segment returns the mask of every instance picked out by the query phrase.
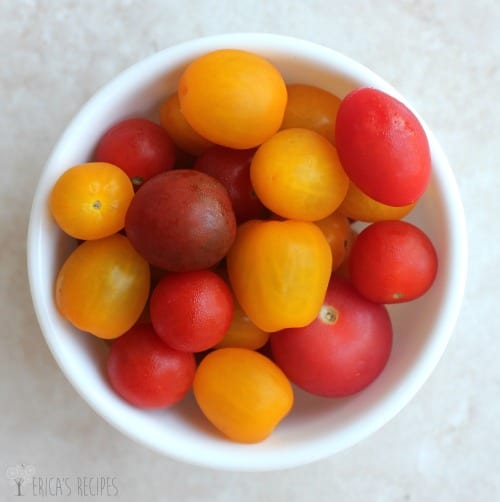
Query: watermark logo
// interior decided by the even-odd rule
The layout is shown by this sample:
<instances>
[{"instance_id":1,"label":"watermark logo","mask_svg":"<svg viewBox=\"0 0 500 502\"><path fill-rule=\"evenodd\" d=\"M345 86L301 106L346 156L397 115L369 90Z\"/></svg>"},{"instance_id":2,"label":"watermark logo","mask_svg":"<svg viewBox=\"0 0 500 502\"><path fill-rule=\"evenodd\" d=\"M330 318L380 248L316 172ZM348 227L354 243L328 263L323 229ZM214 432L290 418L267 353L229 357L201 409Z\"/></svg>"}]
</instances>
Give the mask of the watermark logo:
<instances>
[{"instance_id":1,"label":"watermark logo","mask_svg":"<svg viewBox=\"0 0 500 502\"><path fill-rule=\"evenodd\" d=\"M12 495L21 497L25 495L44 498L51 497L64 499L69 496L84 497L115 497L119 494L117 478L112 476L55 476L39 475L33 465L22 463L8 467L5 474L8 482L12 487Z\"/></svg>"},{"instance_id":2,"label":"watermark logo","mask_svg":"<svg viewBox=\"0 0 500 502\"><path fill-rule=\"evenodd\" d=\"M6 477L10 484L16 486L16 491L15 495L20 496L24 496L23 489L25 484L27 480L30 482L35 473L35 469L34 466L22 463L15 466L8 467L6 471Z\"/></svg>"}]
</instances>

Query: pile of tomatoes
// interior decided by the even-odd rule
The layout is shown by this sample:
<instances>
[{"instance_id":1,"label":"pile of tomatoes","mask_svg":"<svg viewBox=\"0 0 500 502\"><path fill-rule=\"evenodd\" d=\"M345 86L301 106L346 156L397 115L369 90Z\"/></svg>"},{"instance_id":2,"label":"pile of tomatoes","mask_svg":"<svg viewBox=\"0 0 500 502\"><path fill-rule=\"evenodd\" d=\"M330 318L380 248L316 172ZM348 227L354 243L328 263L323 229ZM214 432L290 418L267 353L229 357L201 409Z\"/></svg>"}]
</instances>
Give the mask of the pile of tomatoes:
<instances>
[{"instance_id":1,"label":"pile of tomatoes","mask_svg":"<svg viewBox=\"0 0 500 502\"><path fill-rule=\"evenodd\" d=\"M184 69L175 92L168 96L158 109L158 122L144 117L130 117L112 126L98 141L92 160L66 170L56 182L49 199L50 211L60 228L79 243L61 267L55 283L55 301L60 314L80 330L111 341L106 366L110 384L128 403L141 408L166 408L180 402L191 390L202 413L223 435L237 442L256 442L265 439L293 407L294 385L316 395L331 398L359 393L383 371L391 352L393 332L386 304L410 301L423 295L433 284L437 271L437 253L425 232L403 220L426 190L432 169L426 134L411 110L391 96L372 88L356 89L341 100L327 90L300 83L286 83L277 68L257 54L225 48L198 57ZM363 222L358 232L352 222Z\"/></svg>"}]
</instances>

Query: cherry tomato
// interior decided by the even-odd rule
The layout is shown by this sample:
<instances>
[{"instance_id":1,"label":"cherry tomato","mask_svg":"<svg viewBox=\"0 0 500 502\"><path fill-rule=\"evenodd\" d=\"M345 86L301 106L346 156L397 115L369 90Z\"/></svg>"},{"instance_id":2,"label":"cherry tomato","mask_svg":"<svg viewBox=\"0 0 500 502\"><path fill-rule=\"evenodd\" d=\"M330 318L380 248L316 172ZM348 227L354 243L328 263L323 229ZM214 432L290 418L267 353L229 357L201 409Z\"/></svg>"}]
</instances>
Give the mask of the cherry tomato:
<instances>
[{"instance_id":1,"label":"cherry tomato","mask_svg":"<svg viewBox=\"0 0 500 502\"><path fill-rule=\"evenodd\" d=\"M163 408L171 406L182 400L192 386L196 367L194 355L190 353L178 351L167 346L157 335L150 324L146 323L136 325L120 337L112 342L107 362L107 372L112 386L119 395L134 406L142 408Z\"/></svg>"},{"instance_id":2,"label":"cherry tomato","mask_svg":"<svg viewBox=\"0 0 500 502\"><path fill-rule=\"evenodd\" d=\"M127 238L119 233L105 238L87 241L79 245L65 261L58 274L55 287L55 296L56 304L61 314L76 327L101 338L110 339L120 336L133 326L139 318L148 299L150 284L150 271L149 264L134 249Z\"/></svg>"},{"instance_id":3,"label":"cherry tomato","mask_svg":"<svg viewBox=\"0 0 500 502\"><path fill-rule=\"evenodd\" d=\"M288 98L284 116L281 128L285 129L298 127L312 130L320 134L333 143L334 143L334 132L337 112L341 101L338 97L327 91L316 86L301 84L289 84L287 87Z\"/></svg>"},{"instance_id":4,"label":"cherry tomato","mask_svg":"<svg viewBox=\"0 0 500 502\"><path fill-rule=\"evenodd\" d=\"M171 271L181 272L210 268L223 259L234 240L236 231L236 220L230 199L226 189L218 180L204 173L189 169L178 169L162 173L149 180L138 190L129 206L125 220L125 230L134 247L153 265Z\"/></svg>"},{"instance_id":5,"label":"cherry tomato","mask_svg":"<svg viewBox=\"0 0 500 502\"><path fill-rule=\"evenodd\" d=\"M126 213L134 195L134 191L131 181L121 169L115 165L103 162L91 162L72 167L64 172L55 183L50 196L49 205L51 213L60 228L69 235L77 239L84 240L97 239L109 236L119 231L124 227Z\"/></svg>"},{"instance_id":6,"label":"cherry tomato","mask_svg":"<svg viewBox=\"0 0 500 502\"><path fill-rule=\"evenodd\" d=\"M373 222L377 221L401 219L412 211L416 203L403 206L389 206L375 200L362 192L354 183L350 182L348 191L338 210L341 213L352 219L367 222Z\"/></svg>"},{"instance_id":7,"label":"cherry tomato","mask_svg":"<svg viewBox=\"0 0 500 502\"><path fill-rule=\"evenodd\" d=\"M246 51L233 49L221 49L202 55L189 64L180 77L178 88L178 94L182 113L193 129L203 137L214 143L232 148L245 149L256 147L275 133L280 127L283 117L287 98L286 85L280 73L270 62L258 55Z\"/></svg>"},{"instance_id":8,"label":"cherry tomato","mask_svg":"<svg viewBox=\"0 0 500 502\"><path fill-rule=\"evenodd\" d=\"M352 283L362 295L373 302L386 303L399 303L412 300L424 294L432 285L436 276L438 264L437 253L432 243L426 234L413 224L403 221L382 221L371 224L360 233L353 245L349 261L349 270Z\"/></svg>"},{"instance_id":9,"label":"cherry tomato","mask_svg":"<svg viewBox=\"0 0 500 502\"><path fill-rule=\"evenodd\" d=\"M340 160L350 179L366 194L377 201L390 206L403 206L416 202L424 192L429 182L431 170L431 160L429 146L425 131L416 116L405 105L386 93L372 88L362 88L351 92L342 101L337 114L335 140Z\"/></svg>"},{"instance_id":10,"label":"cherry tomato","mask_svg":"<svg viewBox=\"0 0 500 502\"><path fill-rule=\"evenodd\" d=\"M339 267L346 257L352 230L348 218L339 212L335 212L321 220L314 222L322 231L330 245L330 247L332 254L332 271L335 271Z\"/></svg>"},{"instance_id":11,"label":"cherry tomato","mask_svg":"<svg viewBox=\"0 0 500 502\"><path fill-rule=\"evenodd\" d=\"M179 99L177 93L172 93L163 103L160 108L160 124L167 132L177 146L183 151L195 156L199 155L212 146L211 142L201 136L189 125L181 111Z\"/></svg>"},{"instance_id":12,"label":"cherry tomato","mask_svg":"<svg viewBox=\"0 0 500 502\"><path fill-rule=\"evenodd\" d=\"M393 335L390 317L384 305L373 303L364 298L346 281L340 278L333 278L330 282L323 305L316 319L307 327L286 329L272 334L270 340L273 359L292 382L301 388L313 394L326 397L339 397L351 395L362 390L375 380L385 367L391 352Z\"/></svg>"},{"instance_id":13,"label":"cherry tomato","mask_svg":"<svg viewBox=\"0 0 500 502\"><path fill-rule=\"evenodd\" d=\"M229 347L237 347L255 350L264 346L269 341L269 333L265 332L256 326L250 319L237 302L235 302L233 315L231 323L223 339L216 344L216 348Z\"/></svg>"},{"instance_id":14,"label":"cherry tomato","mask_svg":"<svg viewBox=\"0 0 500 502\"><path fill-rule=\"evenodd\" d=\"M293 128L280 131L259 147L252 160L250 171L251 182L257 195L264 205L275 213L285 218L307 221L314 221L324 218L336 210L344 198L348 188L349 180L339 160L335 147L319 133L303 128Z\"/></svg>"},{"instance_id":15,"label":"cherry tomato","mask_svg":"<svg viewBox=\"0 0 500 502\"><path fill-rule=\"evenodd\" d=\"M267 357L255 351L242 348L221 348L213 351L204 357L197 369L193 383L193 390L196 401L206 418L223 434L234 441L245 443L256 443L268 437L281 421L291 410L294 399L292 386L280 368Z\"/></svg>"},{"instance_id":16,"label":"cherry tomato","mask_svg":"<svg viewBox=\"0 0 500 502\"><path fill-rule=\"evenodd\" d=\"M161 126L147 119L141 118L130 118L122 121L113 126L101 137L95 152L95 157L97 161L109 162L123 169L132 180L135 186L139 186L146 180L163 171L171 169L175 162L175 149L173 141Z\"/></svg>"},{"instance_id":17,"label":"cherry tomato","mask_svg":"<svg viewBox=\"0 0 500 502\"><path fill-rule=\"evenodd\" d=\"M331 264L332 260L330 247L323 233L314 223L294 220L278 221L251 220L241 225L238 229L236 239L229 252L226 259L228 274L233 292L239 303L254 324L264 331L271 332L285 328L308 325L315 317L322 303L331 273Z\"/></svg>"},{"instance_id":18,"label":"cherry tomato","mask_svg":"<svg viewBox=\"0 0 500 502\"><path fill-rule=\"evenodd\" d=\"M193 168L212 176L220 181L226 188L230 197L238 224L251 219L260 219L265 218L268 214L268 210L257 197L251 184L250 177L250 164L256 149L237 150L216 145L204 152L196 161Z\"/></svg>"},{"instance_id":19,"label":"cherry tomato","mask_svg":"<svg viewBox=\"0 0 500 502\"><path fill-rule=\"evenodd\" d=\"M155 330L163 341L173 348L190 352L199 352L210 348L222 340L231 323L234 307L233 298L228 285L214 272L209 269L189 272L167 274L153 290L150 301L150 313L151 321Z\"/></svg>"}]
</instances>

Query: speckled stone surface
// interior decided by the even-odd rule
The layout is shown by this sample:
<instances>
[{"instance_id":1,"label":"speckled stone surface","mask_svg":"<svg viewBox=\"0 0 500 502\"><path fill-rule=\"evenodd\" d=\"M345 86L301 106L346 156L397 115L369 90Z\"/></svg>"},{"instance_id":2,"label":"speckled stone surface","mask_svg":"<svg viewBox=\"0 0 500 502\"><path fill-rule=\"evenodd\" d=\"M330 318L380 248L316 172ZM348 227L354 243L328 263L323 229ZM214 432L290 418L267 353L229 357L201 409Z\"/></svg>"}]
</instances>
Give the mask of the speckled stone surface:
<instances>
[{"instance_id":1,"label":"speckled stone surface","mask_svg":"<svg viewBox=\"0 0 500 502\"><path fill-rule=\"evenodd\" d=\"M23 463L42 480L37 486L27 482L20 487L25 500L222 501L261 501L492 502L500 500L500 367L498 363L500 325L497 314L500 289L499 175L500 133L500 8L497 0L401 0L305 1L287 0L251 1L205 0L165 1L99 0L1 0L0 7L0 154L2 171L0 225L1 401L0 500L17 500L12 468ZM237 31L275 32L305 38L331 47L366 64L398 88L428 122L446 151L463 195L470 242L469 275L464 304L449 348L431 377L414 399L396 418L367 440L335 456L300 468L268 473L224 473L187 465L162 457L127 439L97 416L66 381L47 348L32 309L26 274L25 240L31 200L40 171L60 133L81 105L101 86L125 67L166 46L202 35ZM95 479L108 483L99 490Z\"/></svg>"}]
</instances>

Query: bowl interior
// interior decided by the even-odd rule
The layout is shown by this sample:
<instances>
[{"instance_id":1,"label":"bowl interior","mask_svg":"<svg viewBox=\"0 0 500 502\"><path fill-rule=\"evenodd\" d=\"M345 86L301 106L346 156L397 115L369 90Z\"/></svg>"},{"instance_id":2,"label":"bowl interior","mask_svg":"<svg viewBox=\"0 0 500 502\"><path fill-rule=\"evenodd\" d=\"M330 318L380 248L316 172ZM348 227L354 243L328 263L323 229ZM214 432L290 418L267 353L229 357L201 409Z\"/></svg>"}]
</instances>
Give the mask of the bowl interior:
<instances>
[{"instance_id":1,"label":"bowl interior","mask_svg":"<svg viewBox=\"0 0 500 502\"><path fill-rule=\"evenodd\" d=\"M178 405L168 410L150 412L138 410L126 404L110 389L104 370L107 347L105 343L73 328L57 314L53 300L53 283L60 266L75 244L55 226L47 207L48 194L59 175L70 166L89 160L100 136L110 125L123 118L136 115L154 116L160 102L176 88L178 78L185 65L198 55L217 48L240 48L256 52L268 58L278 67L287 81L314 84L341 96L358 86L373 86L390 93L410 106L390 85L366 68L327 48L287 37L259 34L240 34L211 37L184 43L155 54L124 72L97 93L83 108L67 128L43 170L33 202L28 238L28 270L34 305L43 333L56 360L68 379L87 402L111 424L132 438L171 457L195 464L230 470L267 470L295 466L319 459L351 446L379 428L405 406L429 376L444 351L457 316L465 281L466 247L463 211L453 174L434 136L425 124L432 150L433 172L429 188L408 219L424 229L435 244L439 258L438 276L431 290L419 300L390 308L395 334L395 343L388 365L380 377L367 389L355 396L334 400L314 397L298 390L293 411L267 440L255 445L241 445L225 440L203 419L191 395Z\"/></svg>"}]
</instances>

